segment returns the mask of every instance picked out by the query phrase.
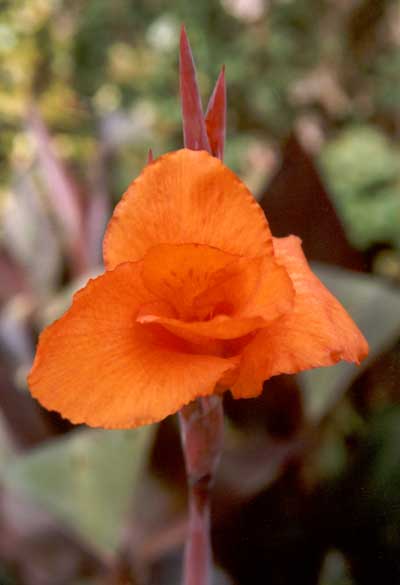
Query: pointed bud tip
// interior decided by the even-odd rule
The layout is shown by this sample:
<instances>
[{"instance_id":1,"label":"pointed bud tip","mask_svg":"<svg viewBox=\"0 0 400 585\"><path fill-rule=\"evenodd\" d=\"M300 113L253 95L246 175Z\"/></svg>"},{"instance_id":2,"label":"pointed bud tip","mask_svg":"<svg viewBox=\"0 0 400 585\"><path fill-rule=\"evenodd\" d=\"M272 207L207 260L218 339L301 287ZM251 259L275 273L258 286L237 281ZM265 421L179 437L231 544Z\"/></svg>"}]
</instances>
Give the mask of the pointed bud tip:
<instances>
[{"instance_id":1,"label":"pointed bud tip","mask_svg":"<svg viewBox=\"0 0 400 585\"><path fill-rule=\"evenodd\" d=\"M225 66L222 67L209 101L206 113L206 126L212 154L218 158L223 159L224 146L226 130L226 93L225 70Z\"/></svg>"},{"instance_id":2,"label":"pointed bud tip","mask_svg":"<svg viewBox=\"0 0 400 585\"><path fill-rule=\"evenodd\" d=\"M182 23L181 27L180 36L180 43L181 45L185 43L186 44L188 44L188 38L185 25Z\"/></svg>"},{"instance_id":3,"label":"pointed bud tip","mask_svg":"<svg viewBox=\"0 0 400 585\"><path fill-rule=\"evenodd\" d=\"M182 112L184 143L185 147L195 150L206 150L210 152L210 148L198 85L196 77L196 70L190 45L184 25L182 25L180 43L180 58L179 62L180 80L180 89Z\"/></svg>"}]
</instances>

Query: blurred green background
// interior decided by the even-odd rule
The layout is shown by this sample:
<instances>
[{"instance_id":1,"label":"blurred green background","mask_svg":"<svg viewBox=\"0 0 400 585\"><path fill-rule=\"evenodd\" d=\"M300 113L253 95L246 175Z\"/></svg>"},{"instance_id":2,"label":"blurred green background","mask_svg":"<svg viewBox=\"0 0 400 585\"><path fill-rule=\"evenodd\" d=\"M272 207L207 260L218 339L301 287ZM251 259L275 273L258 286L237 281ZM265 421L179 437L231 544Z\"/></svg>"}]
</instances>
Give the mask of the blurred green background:
<instances>
[{"instance_id":1,"label":"blurred green background","mask_svg":"<svg viewBox=\"0 0 400 585\"><path fill-rule=\"evenodd\" d=\"M67 422L41 410L26 392L25 376L30 367L39 330L69 306L72 292L101 269L101 240L107 220L124 190L145 164L150 146L156 156L182 145L178 83L179 29L184 21L192 46L205 105L223 63L226 67L228 95L228 127L225 162L242 177L262 204L276 233L299 233L320 276L351 312L371 344L371 356L362 369L344 366L269 382L261 399L234 402L227 397L226 449L215 490L213 543L216 562L215 584L400 585L400 3L396 0L170 0L0 0L0 585L177 584L185 525L185 483L175 420L136 431L110 432L73 429Z\"/></svg>"}]
</instances>

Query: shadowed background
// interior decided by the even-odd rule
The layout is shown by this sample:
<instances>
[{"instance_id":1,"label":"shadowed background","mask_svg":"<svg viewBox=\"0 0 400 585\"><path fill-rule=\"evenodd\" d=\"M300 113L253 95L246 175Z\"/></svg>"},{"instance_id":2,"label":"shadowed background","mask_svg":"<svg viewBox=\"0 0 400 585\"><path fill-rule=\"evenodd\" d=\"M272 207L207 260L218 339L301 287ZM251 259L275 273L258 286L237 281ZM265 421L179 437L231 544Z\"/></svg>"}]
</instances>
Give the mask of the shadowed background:
<instances>
[{"instance_id":1,"label":"shadowed background","mask_svg":"<svg viewBox=\"0 0 400 585\"><path fill-rule=\"evenodd\" d=\"M201 91L206 103L222 64L226 65L228 96L228 131L225 162L243 178L264 207L274 235L300 234L306 253L319 276L346 306L370 342L371 355L361 368L345 365L268 381L261 398L236 402L226 395L226 445L215 487L213 507L213 545L216 563L215 585L353 585L400 584L400 6L396 0L204 0L200 2L145 0L2 0L0 8L0 585L173 585L178 584L186 514L185 480L176 421L172 416L159 425L123 432L76 429L56 415L43 410L27 394L25 377L30 368L39 331L69 306L72 293L101 269L101 243L106 222L125 188L144 166L150 146L156 156L182 145L178 88L178 48L180 24L185 21L195 57Z\"/></svg>"}]
</instances>

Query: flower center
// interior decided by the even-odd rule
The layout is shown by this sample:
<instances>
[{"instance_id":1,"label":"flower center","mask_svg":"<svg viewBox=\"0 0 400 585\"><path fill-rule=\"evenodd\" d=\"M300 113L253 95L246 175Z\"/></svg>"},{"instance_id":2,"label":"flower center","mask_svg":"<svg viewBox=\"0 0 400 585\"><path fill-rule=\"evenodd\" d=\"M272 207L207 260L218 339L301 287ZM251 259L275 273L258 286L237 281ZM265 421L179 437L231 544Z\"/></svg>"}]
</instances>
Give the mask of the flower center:
<instances>
[{"instance_id":1,"label":"flower center","mask_svg":"<svg viewBox=\"0 0 400 585\"><path fill-rule=\"evenodd\" d=\"M209 246L196 244L183 244L179 245L161 244L150 249L144 258L142 275L145 286L157 299L170 306L176 318L186 322L207 321L221 315L232 317L248 299L258 284L260 271L260 262L258 258L245 258L227 253Z\"/></svg>"}]
</instances>

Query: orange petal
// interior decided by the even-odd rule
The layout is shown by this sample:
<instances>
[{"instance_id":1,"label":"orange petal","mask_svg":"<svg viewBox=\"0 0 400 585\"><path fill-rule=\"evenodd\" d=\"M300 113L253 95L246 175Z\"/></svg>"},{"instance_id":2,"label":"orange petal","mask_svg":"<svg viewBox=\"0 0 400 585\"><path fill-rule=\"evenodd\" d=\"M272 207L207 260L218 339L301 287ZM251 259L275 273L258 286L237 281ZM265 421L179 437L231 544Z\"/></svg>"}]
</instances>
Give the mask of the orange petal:
<instances>
[{"instance_id":1,"label":"orange petal","mask_svg":"<svg viewBox=\"0 0 400 585\"><path fill-rule=\"evenodd\" d=\"M177 315L184 319L193 319L194 303L196 298L215 284L228 278L232 271L238 271L242 259L237 256L223 252L213 247L195 244L174 245L170 244L161 244L151 248L144 258L142 275L146 288L158 298L168 303L175 308Z\"/></svg>"},{"instance_id":2,"label":"orange petal","mask_svg":"<svg viewBox=\"0 0 400 585\"><path fill-rule=\"evenodd\" d=\"M295 294L294 286L286 268L278 263L275 257L271 256L266 256L261 259L260 272L261 273L257 287L254 288L253 293L248 296L244 305L236 316L245 317L251 317L258 316L263 318L267 322L271 322L281 315L290 311L293 305Z\"/></svg>"},{"instance_id":3,"label":"orange petal","mask_svg":"<svg viewBox=\"0 0 400 585\"><path fill-rule=\"evenodd\" d=\"M193 151L184 149L161 157L145 168L140 176L130 186L115 210L104 239L104 259L108 271L123 262L141 260L149 248L160 243L193 243L209 245L233 254L254 256L271 253L272 240L269 228L262 210L246 187L236 175L215 158L203 151Z\"/></svg>"},{"instance_id":4,"label":"orange petal","mask_svg":"<svg viewBox=\"0 0 400 585\"><path fill-rule=\"evenodd\" d=\"M74 297L73 305L65 315L42 333L33 367L28 379L31 392L46 408L58 411L73 422L108 428L129 428L163 419L197 397L213 393L217 383L234 365L227 360L206 355L191 355L186 343L156 325L141 325L135 321L140 307L155 300L140 282L141 265L137 264L124 264L92 281Z\"/></svg>"},{"instance_id":5,"label":"orange petal","mask_svg":"<svg viewBox=\"0 0 400 585\"><path fill-rule=\"evenodd\" d=\"M290 278L285 268L279 265L273 257L245 258L228 254L214 248L192 244L180 245L161 244L150 249L143 261L143 280L149 291L175 309L175 315L167 308L157 307L141 311L140 322L144 323L157 322L176 335L195 342L193 337L200 336L217 339L232 339L241 337L264 326L292 308L294 289Z\"/></svg>"},{"instance_id":6,"label":"orange petal","mask_svg":"<svg viewBox=\"0 0 400 585\"><path fill-rule=\"evenodd\" d=\"M161 244L151 248L144 257L142 277L146 287L157 297L175 308L176 315L185 320L206 320L218 314L234 314L242 309L251 295L255 298L262 274L263 257L245 258L224 252L209 246L194 244ZM253 312L252 316L259 316Z\"/></svg>"},{"instance_id":7,"label":"orange petal","mask_svg":"<svg viewBox=\"0 0 400 585\"><path fill-rule=\"evenodd\" d=\"M250 297L254 295L259 285L262 275L261 269L263 261L263 257L249 258L243 258L237 257L235 261L231 263L216 273L214 279L210 279L210 286L195 297L193 306L195 312L202 320L221 314L235 316L241 315L242 311ZM251 316L260 316L252 314Z\"/></svg>"},{"instance_id":8,"label":"orange petal","mask_svg":"<svg viewBox=\"0 0 400 585\"><path fill-rule=\"evenodd\" d=\"M239 377L232 388L233 395L237 398L255 396L261 392L263 381L274 375L284 373L289 374L316 367L333 365L341 360L359 363L368 354L368 345L362 334L344 309L311 271L301 249L301 241L292 235L288 238L274 239L274 246L277 257L286 268L293 282L296 292L294 309L259 332L243 351Z\"/></svg>"},{"instance_id":9,"label":"orange petal","mask_svg":"<svg viewBox=\"0 0 400 585\"><path fill-rule=\"evenodd\" d=\"M260 317L236 318L220 315L208 321L187 322L172 318L166 317L159 315L149 314L139 316L138 321L142 323L159 323L166 329L172 333L182 338L194 343L198 342L197 336L213 339L233 339L241 337L268 324Z\"/></svg>"}]
</instances>

